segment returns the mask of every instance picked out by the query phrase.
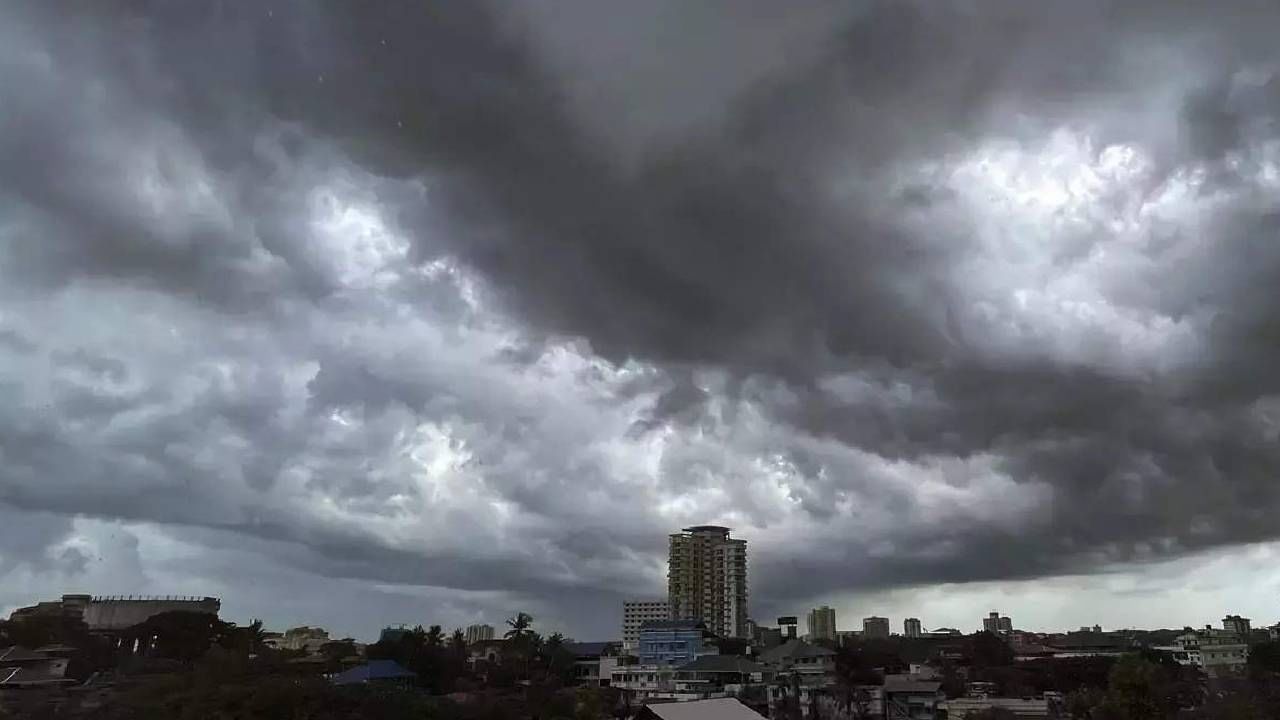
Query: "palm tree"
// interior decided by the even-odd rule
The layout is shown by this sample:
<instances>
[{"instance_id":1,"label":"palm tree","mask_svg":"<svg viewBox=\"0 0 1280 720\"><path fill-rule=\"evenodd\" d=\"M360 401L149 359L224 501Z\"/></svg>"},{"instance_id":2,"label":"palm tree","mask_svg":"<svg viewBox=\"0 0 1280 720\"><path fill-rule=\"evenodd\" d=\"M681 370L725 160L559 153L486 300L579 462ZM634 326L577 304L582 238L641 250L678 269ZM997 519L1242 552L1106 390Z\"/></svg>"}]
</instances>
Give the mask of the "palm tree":
<instances>
[{"instance_id":1,"label":"palm tree","mask_svg":"<svg viewBox=\"0 0 1280 720\"><path fill-rule=\"evenodd\" d=\"M510 629L505 633L504 637L510 639L519 639L530 633L533 620L532 616L524 612L519 612L515 617L511 618L506 621Z\"/></svg>"},{"instance_id":2,"label":"palm tree","mask_svg":"<svg viewBox=\"0 0 1280 720\"><path fill-rule=\"evenodd\" d=\"M443 628L439 625L431 625L425 636L424 641L425 645L429 647L436 648L443 646L444 640Z\"/></svg>"},{"instance_id":3,"label":"palm tree","mask_svg":"<svg viewBox=\"0 0 1280 720\"><path fill-rule=\"evenodd\" d=\"M466 639L463 630L459 628L454 630L450 637L449 646L450 650L458 654L465 654L467 647Z\"/></svg>"}]
</instances>

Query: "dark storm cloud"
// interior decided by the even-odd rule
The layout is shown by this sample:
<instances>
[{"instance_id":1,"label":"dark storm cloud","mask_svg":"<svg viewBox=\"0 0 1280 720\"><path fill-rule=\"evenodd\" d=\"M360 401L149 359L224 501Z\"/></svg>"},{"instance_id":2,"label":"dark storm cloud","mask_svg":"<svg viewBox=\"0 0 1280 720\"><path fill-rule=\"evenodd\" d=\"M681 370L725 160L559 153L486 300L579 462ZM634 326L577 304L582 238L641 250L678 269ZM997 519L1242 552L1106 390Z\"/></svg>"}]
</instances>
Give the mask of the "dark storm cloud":
<instances>
[{"instance_id":1,"label":"dark storm cloud","mask_svg":"<svg viewBox=\"0 0 1280 720\"><path fill-rule=\"evenodd\" d=\"M778 602L845 587L851 571L863 586L1025 577L1274 537L1278 347L1276 211L1264 148L1280 135L1274 3L872 3L848 11L814 48L766 64L750 82L730 69L758 44L728 40L708 51L692 26L660 50L619 30L617 43L566 43L586 9L564 4L565 18L510 18L481 3L355 5L348 3L36 5L8 9L0 78L1 297L53 298L70 287L121 287L181 299L179 309L155 302L152 332L110 340L142 349L116 357L61 339L43 369L31 359L45 343L28 328L0 331L0 361L48 386L41 415L0 409L1 499L21 507L208 527L261 540L317 574L479 591L506 588L537 597L645 582L666 530L648 489L609 476L614 466L581 450L592 430L644 444L669 429L687 435L659 459L658 497L796 534L791 550L840 534L830 561L807 566L760 545L757 587ZM1204 172L1185 202L1230 195L1196 215L1205 225L1146 231L1131 282L1102 294L1109 308L1183 323L1203 342L1154 370L1118 329L1043 331L1008 299L1018 268L974 273L973 258L1045 254L1054 273L1074 270L1107 244L1108 224L1088 216L1050 246L994 251L953 167L995 139L1034 148L1064 126L1097 142L1146 147L1151 168L1136 180L1150 199ZM426 502L403 437L428 425L453 429L443 457L468 452L469 487L447 486L434 508L472 491L489 494L432 519L443 529L477 533L474 543L404 540L430 522L406 523L399 502ZM315 230L316 215L340 215L353 195L411 243L382 287L352 289L348 264ZM938 489L988 498L990 477L1007 477L1033 523L1002 525L981 512L944 521L918 515L922 497L893 479L896 466L941 477ZM605 383L601 369L547 370L566 336L613 362L657 365L598 394L527 390L539 373L572 375L575 391ZM425 265L445 257L483 280L481 292L524 326L521 337L449 353L485 327L464 282ZM693 82L663 93L684 52L717 66L696 75L719 106L664 108L699 101ZM849 508L876 497L898 525L859 535ZM743 478L764 468L780 477L800 521ZM637 62L612 83L604 44L630 59L665 52L656 75ZM723 21L768 29L774 21L731 4ZM313 515L291 512L288 491L325 498ZM634 517L602 519L618 508L639 508ZM977 471L947 469L986 456Z\"/></svg>"}]
</instances>

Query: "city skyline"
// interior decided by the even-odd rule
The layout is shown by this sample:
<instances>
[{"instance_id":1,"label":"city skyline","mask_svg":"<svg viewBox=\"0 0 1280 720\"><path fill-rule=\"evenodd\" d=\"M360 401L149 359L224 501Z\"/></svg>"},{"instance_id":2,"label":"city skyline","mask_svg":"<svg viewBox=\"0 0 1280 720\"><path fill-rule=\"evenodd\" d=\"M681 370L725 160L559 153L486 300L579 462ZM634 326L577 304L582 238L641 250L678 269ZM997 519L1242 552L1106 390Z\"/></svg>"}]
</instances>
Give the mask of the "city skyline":
<instances>
[{"instance_id":1,"label":"city skyline","mask_svg":"<svg viewBox=\"0 0 1280 720\"><path fill-rule=\"evenodd\" d=\"M614 636L623 599L666 596L669 532L702 524L730 527L749 544L749 616L762 621L827 605L849 622L873 615L967 629L995 606L1025 629L1185 624L1234 612L1270 624L1280 610L1280 370L1277 219L1280 215L1280 2L957 2L736 2L342 3L139 3L0 3L0 464L0 611L70 592L221 596L227 616L371 638L378 622L493 623L522 610L578 638Z\"/></svg>"}]
</instances>

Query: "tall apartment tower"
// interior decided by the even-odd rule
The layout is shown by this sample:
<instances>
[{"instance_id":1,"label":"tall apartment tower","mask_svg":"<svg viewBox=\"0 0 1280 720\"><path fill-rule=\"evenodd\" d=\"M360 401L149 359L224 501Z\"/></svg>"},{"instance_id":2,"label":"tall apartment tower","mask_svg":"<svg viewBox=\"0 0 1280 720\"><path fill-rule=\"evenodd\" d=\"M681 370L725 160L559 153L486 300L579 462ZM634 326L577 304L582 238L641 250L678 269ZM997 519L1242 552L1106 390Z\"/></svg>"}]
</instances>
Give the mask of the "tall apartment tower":
<instances>
[{"instance_id":1,"label":"tall apartment tower","mask_svg":"<svg viewBox=\"0 0 1280 720\"><path fill-rule=\"evenodd\" d=\"M810 640L836 640L836 622L834 609L824 605L813 609L808 614L807 623Z\"/></svg>"},{"instance_id":2,"label":"tall apartment tower","mask_svg":"<svg viewBox=\"0 0 1280 720\"><path fill-rule=\"evenodd\" d=\"M904 636L910 638L917 638L922 637L922 625L920 620L916 618L906 618L904 621Z\"/></svg>"},{"instance_id":3,"label":"tall apartment tower","mask_svg":"<svg viewBox=\"0 0 1280 720\"><path fill-rule=\"evenodd\" d=\"M747 638L747 589L746 540L730 538L730 528L706 525L686 528L680 533L671 534L669 547L668 598L671 619L697 619L703 621L711 632L724 637Z\"/></svg>"}]
</instances>

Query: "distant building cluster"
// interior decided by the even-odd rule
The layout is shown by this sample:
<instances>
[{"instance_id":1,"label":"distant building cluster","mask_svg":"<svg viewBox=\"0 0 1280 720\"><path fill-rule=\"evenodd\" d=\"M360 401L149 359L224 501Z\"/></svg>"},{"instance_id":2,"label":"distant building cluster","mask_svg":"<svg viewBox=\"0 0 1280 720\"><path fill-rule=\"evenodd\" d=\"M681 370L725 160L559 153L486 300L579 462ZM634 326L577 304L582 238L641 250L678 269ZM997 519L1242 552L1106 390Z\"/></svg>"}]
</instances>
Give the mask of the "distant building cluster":
<instances>
[{"instance_id":1,"label":"distant building cluster","mask_svg":"<svg viewBox=\"0 0 1280 720\"><path fill-rule=\"evenodd\" d=\"M616 687L634 704L704 702L732 698L740 705L710 703L696 707L738 714L740 708L772 717L901 720L959 720L997 716L1027 719L1062 717L1062 696L1002 697L993 682L969 678L962 698L945 694L940 672L956 673L972 664L979 643L1006 647L1009 664L1060 658L1113 658L1134 651L1140 644L1130 632L1106 632L1097 624L1066 633L1039 633L1016 629L1011 617L992 610L971 630L996 636L971 635L950 626L928 630L919 617L902 618L902 634L894 634L889 616L869 615L841 630L836 608L823 603L802 614L777 616L771 626L748 616L747 543L721 525L697 525L669 535L668 597L623 601L619 639L600 642L563 641L576 684ZM1241 676L1248 661L1251 642L1280 638L1280 625L1256 632L1248 618L1228 614L1217 628L1211 626L1161 634L1159 643L1143 641L1140 646L1217 679ZM82 619L92 633L124 636L123 631L164 612L218 613L220 600L209 597L98 597L71 594L14 611L12 618L59 617ZM339 661L344 669L329 676L335 683L411 683L414 674L386 659L362 658L363 647L350 638L334 639L323 627L299 626L280 632L263 631L262 644L290 654L287 664L320 666ZM430 630L431 642L441 648L446 641L481 681L510 654L521 631L515 618L504 638L491 624L473 623L445 638L437 625ZM66 685L67 649L51 646L36 648L0 647L0 688ZM852 686L836 677L836 653L846 642L870 648L913 648L919 655L897 673L868 667L876 681ZM391 645L425 638L423 628L400 626L384 628L379 641ZM677 710L640 714L646 718L683 718Z\"/></svg>"}]
</instances>

